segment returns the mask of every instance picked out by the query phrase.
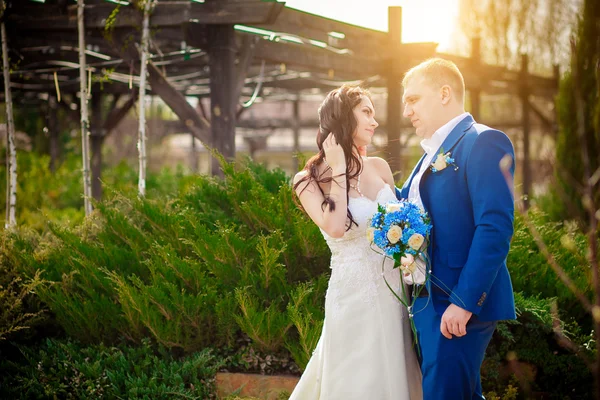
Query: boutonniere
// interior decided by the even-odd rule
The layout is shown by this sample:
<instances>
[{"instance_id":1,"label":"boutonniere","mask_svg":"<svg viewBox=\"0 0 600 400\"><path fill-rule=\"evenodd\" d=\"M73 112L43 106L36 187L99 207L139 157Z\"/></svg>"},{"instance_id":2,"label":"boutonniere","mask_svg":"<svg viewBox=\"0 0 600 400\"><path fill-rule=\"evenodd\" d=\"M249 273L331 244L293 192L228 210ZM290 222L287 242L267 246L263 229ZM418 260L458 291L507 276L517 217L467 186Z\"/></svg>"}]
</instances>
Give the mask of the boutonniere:
<instances>
[{"instance_id":1,"label":"boutonniere","mask_svg":"<svg viewBox=\"0 0 600 400\"><path fill-rule=\"evenodd\" d=\"M449 166L454 166L454 171L458 170L458 166L455 164L455 160L451 156L450 152L445 153L442 147L439 152L436 156L430 167L432 172L435 173L441 171Z\"/></svg>"}]
</instances>

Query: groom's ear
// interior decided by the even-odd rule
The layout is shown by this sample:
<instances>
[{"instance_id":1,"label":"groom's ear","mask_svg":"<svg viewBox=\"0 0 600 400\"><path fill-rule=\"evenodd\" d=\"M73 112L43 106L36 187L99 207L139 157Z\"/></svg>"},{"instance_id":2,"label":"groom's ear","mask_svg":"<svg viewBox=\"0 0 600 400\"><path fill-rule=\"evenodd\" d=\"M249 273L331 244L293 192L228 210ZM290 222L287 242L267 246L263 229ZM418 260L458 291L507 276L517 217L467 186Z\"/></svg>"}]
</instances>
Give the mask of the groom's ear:
<instances>
[{"instance_id":1,"label":"groom's ear","mask_svg":"<svg viewBox=\"0 0 600 400\"><path fill-rule=\"evenodd\" d=\"M447 105L450 101L452 93L451 87L448 85L443 85L440 89L440 91L441 101L443 105Z\"/></svg>"}]
</instances>

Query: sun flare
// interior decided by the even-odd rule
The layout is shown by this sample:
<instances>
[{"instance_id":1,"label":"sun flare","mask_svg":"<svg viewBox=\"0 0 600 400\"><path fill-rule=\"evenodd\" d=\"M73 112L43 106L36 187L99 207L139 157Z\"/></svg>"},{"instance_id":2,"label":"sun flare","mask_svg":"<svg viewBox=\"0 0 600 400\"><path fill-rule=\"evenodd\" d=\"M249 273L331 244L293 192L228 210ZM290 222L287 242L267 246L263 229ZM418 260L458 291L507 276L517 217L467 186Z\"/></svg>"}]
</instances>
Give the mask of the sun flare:
<instances>
[{"instance_id":1,"label":"sun flare","mask_svg":"<svg viewBox=\"0 0 600 400\"><path fill-rule=\"evenodd\" d=\"M375 0L368 2L361 0L286 0L286 6L326 17L361 26L384 31L388 31L388 17L387 12L388 6L401 6L403 10L403 27L402 32L403 42L435 42L439 44L438 50L445 51L451 46L451 39L456 27L458 16L458 0Z\"/></svg>"}]
</instances>

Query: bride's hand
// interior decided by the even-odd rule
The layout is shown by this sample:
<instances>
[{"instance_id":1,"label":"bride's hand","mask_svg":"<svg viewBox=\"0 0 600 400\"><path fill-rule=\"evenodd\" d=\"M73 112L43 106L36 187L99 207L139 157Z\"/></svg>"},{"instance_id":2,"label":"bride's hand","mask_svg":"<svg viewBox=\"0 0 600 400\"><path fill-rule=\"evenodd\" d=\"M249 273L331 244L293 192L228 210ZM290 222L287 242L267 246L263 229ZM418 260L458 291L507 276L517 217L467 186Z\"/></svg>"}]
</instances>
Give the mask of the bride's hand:
<instances>
[{"instance_id":1,"label":"bride's hand","mask_svg":"<svg viewBox=\"0 0 600 400\"><path fill-rule=\"evenodd\" d=\"M327 163L333 171L334 174L341 174L346 172L346 166L345 155L342 146L338 144L332 132L327 137L323 143L323 149L325 154L325 158Z\"/></svg>"}]
</instances>

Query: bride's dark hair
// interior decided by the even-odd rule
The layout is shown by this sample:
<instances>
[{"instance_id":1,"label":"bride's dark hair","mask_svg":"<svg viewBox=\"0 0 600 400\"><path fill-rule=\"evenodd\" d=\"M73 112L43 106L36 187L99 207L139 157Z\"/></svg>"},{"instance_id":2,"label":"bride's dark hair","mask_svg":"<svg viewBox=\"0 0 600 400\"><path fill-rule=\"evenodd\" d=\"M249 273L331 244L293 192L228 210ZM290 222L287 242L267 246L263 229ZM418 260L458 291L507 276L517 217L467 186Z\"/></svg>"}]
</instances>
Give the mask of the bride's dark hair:
<instances>
[{"instance_id":1,"label":"bride's dark hair","mask_svg":"<svg viewBox=\"0 0 600 400\"><path fill-rule=\"evenodd\" d=\"M323 148L323 143L329 134L333 133L336 141L340 144L344 152L346 163L346 189L347 201L349 201L350 180L357 177L362 172L362 164L358 156L358 149L353 140L353 134L358 124L352 110L362 101L362 97L365 96L371 99L370 93L365 89L359 86L344 85L328 93L318 110L319 118L319 127L317 138L318 153L308 160L304 168L308 173L294 185L294 192L304 182L308 183L314 180L325 199L322 205L323 211L328 205L331 211L335 210L335 203L330 197L326 196L321 185L334 181L334 176L324 177L327 167L319 175L318 166L323 163L325 156ZM347 213L349 221L347 231L351 228L353 224L358 226L348 208ZM305 185L300 194L309 186Z\"/></svg>"}]
</instances>

